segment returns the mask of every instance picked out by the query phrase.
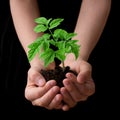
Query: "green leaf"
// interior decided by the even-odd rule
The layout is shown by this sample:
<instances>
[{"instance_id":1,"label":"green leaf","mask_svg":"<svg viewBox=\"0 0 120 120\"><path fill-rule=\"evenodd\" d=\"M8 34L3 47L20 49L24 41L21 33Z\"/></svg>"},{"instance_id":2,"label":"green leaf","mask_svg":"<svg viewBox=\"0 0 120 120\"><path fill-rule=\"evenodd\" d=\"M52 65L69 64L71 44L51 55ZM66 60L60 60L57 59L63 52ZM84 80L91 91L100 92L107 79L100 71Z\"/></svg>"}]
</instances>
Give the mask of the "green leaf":
<instances>
[{"instance_id":1,"label":"green leaf","mask_svg":"<svg viewBox=\"0 0 120 120\"><path fill-rule=\"evenodd\" d=\"M78 34L75 33L69 33L67 34L65 39L68 40L72 39L72 38Z\"/></svg>"},{"instance_id":2,"label":"green leaf","mask_svg":"<svg viewBox=\"0 0 120 120\"><path fill-rule=\"evenodd\" d=\"M49 40L51 35L47 33L46 33L41 36L44 40Z\"/></svg>"},{"instance_id":3,"label":"green leaf","mask_svg":"<svg viewBox=\"0 0 120 120\"><path fill-rule=\"evenodd\" d=\"M42 46L43 50L45 50L49 49L50 45L51 44L47 41L43 41Z\"/></svg>"},{"instance_id":4,"label":"green leaf","mask_svg":"<svg viewBox=\"0 0 120 120\"><path fill-rule=\"evenodd\" d=\"M64 41L58 41L56 44L56 46L59 48L57 49L61 49L60 50L65 48L66 42Z\"/></svg>"},{"instance_id":5,"label":"green leaf","mask_svg":"<svg viewBox=\"0 0 120 120\"><path fill-rule=\"evenodd\" d=\"M28 46L30 48L28 52L28 60L31 61L39 51L40 50L40 46L39 42L35 42L31 44Z\"/></svg>"},{"instance_id":6,"label":"green leaf","mask_svg":"<svg viewBox=\"0 0 120 120\"><path fill-rule=\"evenodd\" d=\"M37 19L36 17L35 22L39 24L43 24L46 25L47 21L48 20L44 17L40 17L38 18Z\"/></svg>"},{"instance_id":7,"label":"green leaf","mask_svg":"<svg viewBox=\"0 0 120 120\"><path fill-rule=\"evenodd\" d=\"M80 50L80 46L76 44L73 45L75 46L71 46L72 52L73 53L74 53L76 60L78 58Z\"/></svg>"},{"instance_id":8,"label":"green leaf","mask_svg":"<svg viewBox=\"0 0 120 120\"><path fill-rule=\"evenodd\" d=\"M56 43L52 38L50 41L50 45L51 44L55 46L56 44Z\"/></svg>"},{"instance_id":9,"label":"green leaf","mask_svg":"<svg viewBox=\"0 0 120 120\"><path fill-rule=\"evenodd\" d=\"M47 29L48 28L44 25L37 25L34 29L35 32L37 33L41 32L45 32Z\"/></svg>"},{"instance_id":10,"label":"green leaf","mask_svg":"<svg viewBox=\"0 0 120 120\"><path fill-rule=\"evenodd\" d=\"M54 60L55 56L55 52L51 49L47 49L47 50L40 54L40 58L44 60L44 64L46 68L50 63L52 63Z\"/></svg>"},{"instance_id":11,"label":"green leaf","mask_svg":"<svg viewBox=\"0 0 120 120\"><path fill-rule=\"evenodd\" d=\"M78 58L80 50L80 45L77 44L78 40L71 40L67 42L66 43L66 47L65 45L66 51L66 53L73 53L74 54L76 59Z\"/></svg>"},{"instance_id":12,"label":"green leaf","mask_svg":"<svg viewBox=\"0 0 120 120\"><path fill-rule=\"evenodd\" d=\"M65 19L58 18L56 19L55 19L50 22L50 26L49 29L52 29L58 26L59 24L60 26L60 23Z\"/></svg>"},{"instance_id":13,"label":"green leaf","mask_svg":"<svg viewBox=\"0 0 120 120\"><path fill-rule=\"evenodd\" d=\"M56 53L56 59L57 57L60 61L64 61L66 57L65 54L65 49L60 49L62 50L57 50Z\"/></svg>"},{"instance_id":14,"label":"green leaf","mask_svg":"<svg viewBox=\"0 0 120 120\"><path fill-rule=\"evenodd\" d=\"M67 53L72 53L72 49L70 45L66 45L65 48L66 48L65 51Z\"/></svg>"},{"instance_id":15,"label":"green leaf","mask_svg":"<svg viewBox=\"0 0 120 120\"><path fill-rule=\"evenodd\" d=\"M74 46L75 43L76 45L79 40L71 40L67 42L69 45Z\"/></svg>"},{"instance_id":16,"label":"green leaf","mask_svg":"<svg viewBox=\"0 0 120 120\"><path fill-rule=\"evenodd\" d=\"M52 19L53 18L51 18L47 20L46 25L48 26L50 22Z\"/></svg>"},{"instance_id":17,"label":"green leaf","mask_svg":"<svg viewBox=\"0 0 120 120\"><path fill-rule=\"evenodd\" d=\"M65 41L66 39L66 35L68 34L67 31L66 31L62 29L56 29L54 32L53 36L58 39L63 40Z\"/></svg>"}]
</instances>

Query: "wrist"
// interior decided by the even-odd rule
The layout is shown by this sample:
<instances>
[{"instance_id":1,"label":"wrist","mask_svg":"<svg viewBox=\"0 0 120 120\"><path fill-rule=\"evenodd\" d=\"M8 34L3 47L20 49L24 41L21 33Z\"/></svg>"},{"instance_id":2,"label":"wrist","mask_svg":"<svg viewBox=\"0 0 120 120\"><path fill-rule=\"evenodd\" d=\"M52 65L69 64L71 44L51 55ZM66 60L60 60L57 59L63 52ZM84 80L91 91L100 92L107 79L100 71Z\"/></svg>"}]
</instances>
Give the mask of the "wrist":
<instances>
[{"instance_id":1,"label":"wrist","mask_svg":"<svg viewBox=\"0 0 120 120\"><path fill-rule=\"evenodd\" d=\"M41 60L37 54L30 62L31 69L32 68L34 68L40 71L42 69L54 69L55 67L55 62L50 63L46 68L44 65L44 61Z\"/></svg>"},{"instance_id":2,"label":"wrist","mask_svg":"<svg viewBox=\"0 0 120 120\"><path fill-rule=\"evenodd\" d=\"M89 56L85 55L83 55L81 54L78 58L78 60L81 60L88 61Z\"/></svg>"},{"instance_id":3,"label":"wrist","mask_svg":"<svg viewBox=\"0 0 120 120\"><path fill-rule=\"evenodd\" d=\"M71 54L68 54L65 61L70 62L72 62L78 60L78 61L81 60L88 61L89 56L80 54L76 60L74 54L70 53Z\"/></svg>"},{"instance_id":4,"label":"wrist","mask_svg":"<svg viewBox=\"0 0 120 120\"><path fill-rule=\"evenodd\" d=\"M44 62L40 59L38 55L37 55L30 61L30 65L33 69L33 67L39 69L43 69L44 67Z\"/></svg>"}]
</instances>

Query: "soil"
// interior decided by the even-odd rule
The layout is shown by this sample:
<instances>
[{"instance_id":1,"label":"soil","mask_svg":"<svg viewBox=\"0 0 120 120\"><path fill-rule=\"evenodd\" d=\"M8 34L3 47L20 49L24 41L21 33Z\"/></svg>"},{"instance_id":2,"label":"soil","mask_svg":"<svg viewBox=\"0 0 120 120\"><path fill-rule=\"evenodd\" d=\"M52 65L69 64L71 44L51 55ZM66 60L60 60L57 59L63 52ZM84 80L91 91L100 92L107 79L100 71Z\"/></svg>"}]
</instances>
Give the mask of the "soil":
<instances>
[{"instance_id":1,"label":"soil","mask_svg":"<svg viewBox=\"0 0 120 120\"><path fill-rule=\"evenodd\" d=\"M56 70L41 70L41 74L43 75L46 80L46 81L51 80L56 80L57 81L57 85L60 87L64 86L63 85L62 80L63 82L63 79L67 78L65 77L66 73L71 72L75 74L76 75L77 75L74 71L70 70L70 67L68 66L67 65L63 71L63 68L59 66L58 66L54 69Z\"/></svg>"}]
</instances>

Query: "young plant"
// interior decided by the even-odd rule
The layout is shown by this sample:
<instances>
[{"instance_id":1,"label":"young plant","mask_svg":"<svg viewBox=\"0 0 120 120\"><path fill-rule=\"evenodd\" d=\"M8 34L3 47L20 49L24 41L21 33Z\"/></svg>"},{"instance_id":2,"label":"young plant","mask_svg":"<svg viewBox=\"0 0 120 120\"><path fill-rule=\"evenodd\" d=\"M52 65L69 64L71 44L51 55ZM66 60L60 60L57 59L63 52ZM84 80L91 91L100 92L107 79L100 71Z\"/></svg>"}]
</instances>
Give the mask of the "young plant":
<instances>
[{"instance_id":1,"label":"young plant","mask_svg":"<svg viewBox=\"0 0 120 120\"><path fill-rule=\"evenodd\" d=\"M77 34L75 33L68 33L66 30L59 28L58 27L64 19L63 18L51 19L53 18L47 19L44 17L38 17L40 18L36 18L35 21L37 24L34 29L35 32L38 33L43 33L43 35L39 37L32 43L27 47L29 48L28 55L28 60L30 61L34 58L36 54L39 54L40 60L41 58L44 62L44 66L46 67L51 63L55 61L55 59L59 59L63 66L63 70L65 68L64 64L64 60L66 59L67 54L72 53L74 54L76 59L78 58L79 53L80 49L80 45L77 44L78 40L72 40L72 38Z\"/></svg>"}]
</instances>

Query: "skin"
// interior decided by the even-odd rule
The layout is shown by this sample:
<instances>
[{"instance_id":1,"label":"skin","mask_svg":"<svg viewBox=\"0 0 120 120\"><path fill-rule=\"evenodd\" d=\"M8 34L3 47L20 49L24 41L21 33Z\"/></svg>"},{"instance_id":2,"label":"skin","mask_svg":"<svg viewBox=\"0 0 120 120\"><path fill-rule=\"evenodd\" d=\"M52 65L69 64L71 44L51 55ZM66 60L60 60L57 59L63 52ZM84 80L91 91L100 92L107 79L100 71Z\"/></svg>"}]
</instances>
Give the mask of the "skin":
<instances>
[{"instance_id":1,"label":"skin","mask_svg":"<svg viewBox=\"0 0 120 120\"><path fill-rule=\"evenodd\" d=\"M71 73L67 73L66 75L66 79L63 80L64 87L60 88L57 86L55 80L51 80L47 82L46 83L44 78L40 73L40 69L45 69L44 66L43 61L40 60L36 54L36 56L30 63L30 70L29 68L28 73L27 84L25 90L25 98L32 102L33 105L45 107L47 109L61 109L64 111L66 111L76 106L78 102L87 100L87 98L95 93L95 84L92 78L92 66L88 63L88 59L91 53L98 41L107 21L108 16L110 11L111 4L111 0L83 0L82 3L79 14L78 20L76 24L75 31L73 32L77 33L77 36L73 39L78 39L81 46L79 58L76 61L73 54L69 54L66 59L65 61L65 65L70 67L71 69L76 71L79 74L76 76ZM27 46L36 39L36 37L40 36L42 34L36 34L33 30L33 28L37 25L34 23L34 19L40 16L40 12L38 8L37 1L38 0L10 0L10 6L14 24L18 37L27 55L28 51L28 47ZM54 69L55 65L54 63L51 63L46 69ZM64 105L63 103L64 100Z\"/></svg>"}]
</instances>

